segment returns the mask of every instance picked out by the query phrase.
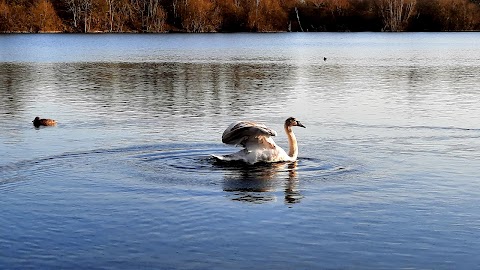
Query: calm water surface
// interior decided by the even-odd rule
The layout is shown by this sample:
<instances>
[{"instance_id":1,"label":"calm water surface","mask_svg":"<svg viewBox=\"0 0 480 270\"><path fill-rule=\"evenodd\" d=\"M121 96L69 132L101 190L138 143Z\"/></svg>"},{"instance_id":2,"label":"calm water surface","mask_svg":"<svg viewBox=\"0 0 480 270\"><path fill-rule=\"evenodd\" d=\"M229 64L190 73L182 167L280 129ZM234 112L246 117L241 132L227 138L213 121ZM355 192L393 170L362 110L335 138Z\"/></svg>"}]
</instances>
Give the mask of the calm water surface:
<instances>
[{"instance_id":1,"label":"calm water surface","mask_svg":"<svg viewBox=\"0 0 480 270\"><path fill-rule=\"evenodd\" d=\"M357 34L285 34L122 35L0 35L0 268L165 269L395 269L474 269L480 267L480 178L480 33L402 34L367 33ZM221 143L221 133L231 122L243 119L259 121L278 131L277 144L287 147L281 124L289 116L296 116L308 128L296 130L300 153L298 163L255 166L217 164L209 155L237 151ZM31 122L36 115L57 119L58 126L35 129Z\"/></svg>"}]
</instances>

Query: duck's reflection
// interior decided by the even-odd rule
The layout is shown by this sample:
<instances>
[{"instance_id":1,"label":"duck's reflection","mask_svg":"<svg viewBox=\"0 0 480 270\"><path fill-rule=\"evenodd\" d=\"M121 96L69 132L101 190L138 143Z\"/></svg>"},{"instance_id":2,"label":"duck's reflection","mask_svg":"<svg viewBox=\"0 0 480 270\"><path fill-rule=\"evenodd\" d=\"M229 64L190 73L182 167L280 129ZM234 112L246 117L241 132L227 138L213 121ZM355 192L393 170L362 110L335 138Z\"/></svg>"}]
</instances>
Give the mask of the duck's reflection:
<instances>
[{"instance_id":1,"label":"duck's reflection","mask_svg":"<svg viewBox=\"0 0 480 270\"><path fill-rule=\"evenodd\" d=\"M258 203L263 203L271 201L276 201L279 195L277 191L283 188L284 198L284 202L288 204L298 203L303 198L297 188L298 183L297 168L297 162L291 163L280 163L256 165L255 166L239 164L219 164L225 171L223 186L224 191L229 192L229 196L232 200L245 202Z\"/></svg>"}]
</instances>

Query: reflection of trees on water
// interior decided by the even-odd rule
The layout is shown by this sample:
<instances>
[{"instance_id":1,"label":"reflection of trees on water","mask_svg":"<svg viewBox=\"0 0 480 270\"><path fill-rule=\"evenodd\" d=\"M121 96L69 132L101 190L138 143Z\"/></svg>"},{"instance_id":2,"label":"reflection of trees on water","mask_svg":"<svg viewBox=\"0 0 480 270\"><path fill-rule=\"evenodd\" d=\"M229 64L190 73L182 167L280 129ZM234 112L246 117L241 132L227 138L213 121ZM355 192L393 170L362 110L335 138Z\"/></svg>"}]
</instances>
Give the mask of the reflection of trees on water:
<instances>
[{"instance_id":1,"label":"reflection of trees on water","mask_svg":"<svg viewBox=\"0 0 480 270\"><path fill-rule=\"evenodd\" d=\"M223 187L224 191L231 193L231 200L255 203L262 203L277 200L276 190L283 188L284 198L284 202L288 204L296 203L300 202L302 196L297 188L298 181L297 172L297 162L293 163L279 163L259 165L225 164L221 163L222 167L226 169L224 179Z\"/></svg>"},{"instance_id":2,"label":"reflection of trees on water","mask_svg":"<svg viewBox=\"0 0 480 270\"><path fill-rule=\"evenodd\" d=\"M470 89L462 86L470 84L479 69L468 66L423 66L411 65L389 69L380 69L374 66L361 69L354 67L349 68L342 65L302 65L298 66L277 62L267 62L247 63L239 61L226 63L214 62L124 63L0 63L0 107L8 114L15 115L26 110L33 105L47 101L56 105L68 106L69 109L81 111L89 110L102 116L117 119L133 113L139 113L148 118L171 117L200 117L221 116L229 119L254 112L258 114L282 111L297 92L290 89L305 89L303 94L314 100L326 100L346 105L359 90L351 85L358 85L365 89L385 87L386 91L395 91L390 98L396 98L409 103L428 98L427 94L440 95L437 91L423 91L427 87L438 89L461 98L469 99L469 95L457 89ZM371 77L368 81L362 80L366 76Z\"/></svg>"},{"instance_id":3,"label":"reflection of trees on water","mask_svg":"<svg viewBox=\"0 0 480 270\"><path fill-rule=\"evenodd\" d=\"M34 85L35 81L34 76L36 72L32 67L24 65L5 63L7 64L0 64L0 112L5 115L15 115L24 110L29 100L35 98L32 93L28 93L31 88L30 84Z\"/></svg>"},{"instance_id":4,"label":"reflection of trees on water","mask_svg":"<svg viewBox=\"0 0 480 270\"><path fill-rule=\"evenodd\" d=\"M92 64L73 64L67 69L59 70L59 81L65 72L69 73L70 86L77 85L73 92L81 98L108 110L113 112L137 110L157 115L162 114L199 117L206 115L220 115L236 114L247 111L254 107L270 103L277 103L277 95L287 95L286 90L291 82L286 79L292 71L291 67L284 65L266 65L182 63L112 63ZM275 95L270 94L274 91Z\"/></svg>"},{"instance_id":5,"label":"reflection of trees on water","mask_svg":"<svg viewBox=\"0 0 480 270\"><path fill-rule=\"evenodd\" d=\"M284 100L295 81L295 70L292 66L281 64L208 63L69 63L65 64L40 64L39 68L23 64L8 65L3 63L0 67L1 73L0 77L2 98L0 102L16 111L24 108L14 108L23 104L18 100L18 93L27 96L39 91L23 85L31 81L37 85L47 85L43 91L49 91L60 102L66 103L83 110L94 108L99 114L106 115L118 114L124 112L138 111L152 117L164 115L201 117L207 115L238 115L256 108L264 108L266 104L277 104ZM48 65L48 73L41 67L41 65ZM23 93L18 90L24 89L33 93Z\"/></svg>"}]
</instances>

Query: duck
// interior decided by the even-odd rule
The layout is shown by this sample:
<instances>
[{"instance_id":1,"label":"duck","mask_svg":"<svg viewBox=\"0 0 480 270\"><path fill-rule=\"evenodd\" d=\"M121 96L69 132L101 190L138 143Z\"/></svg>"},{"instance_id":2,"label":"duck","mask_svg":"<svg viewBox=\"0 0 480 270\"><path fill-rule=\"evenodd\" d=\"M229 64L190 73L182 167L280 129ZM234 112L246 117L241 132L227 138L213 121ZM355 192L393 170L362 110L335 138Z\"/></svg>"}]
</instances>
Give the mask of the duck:
<instances>
[{"instance_id":1,"label":"duck","mask_svg":"<svg viewBox=\"0 0 480 270\"><path fill-rule=\"evenodd\" d=\"M284 130L287 136L289 145L288 153L274 142L272 137L277 135L277 132L263 124L256 123L251 121L240 121L230 124L225 130L222 135L222 142L228 145L241 146L244 148L236 153L225 155L211 155L216 159L220 161L239 161L249 164L262 163L293 162L297 160L299 151L296 137L292 128L296 126L306 128L300 121L293 117L290 117L285 120L284 126Z\"/></svg>"},{"instance_id":2,"label":"duck","mask_svg":"<svg viewBox=\"0 0 480 270\"><path fill-rule=\"evenodd\" d=\"M41 118L37 116L32 122L35 127L46 126L54 126L58 123L55 120L51 119L39 119Z\"/></svg>"}]
</instances>

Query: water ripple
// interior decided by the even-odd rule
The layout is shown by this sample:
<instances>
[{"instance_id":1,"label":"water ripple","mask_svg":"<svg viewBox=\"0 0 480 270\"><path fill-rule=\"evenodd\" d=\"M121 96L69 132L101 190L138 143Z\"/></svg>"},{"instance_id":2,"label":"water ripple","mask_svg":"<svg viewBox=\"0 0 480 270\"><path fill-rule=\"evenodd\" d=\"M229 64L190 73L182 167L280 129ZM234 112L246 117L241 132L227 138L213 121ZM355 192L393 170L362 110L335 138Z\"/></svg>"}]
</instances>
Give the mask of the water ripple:
<instances>
[{"instance_id":1,"label":"water ripple","mask_svg":"<svg viewBox=\"0 0 480 270\"><path fill-rule=\"evenodd\" d=\"M224 163L226 162L219 162L210 156L213 154L226 154L237 150L230 148L208 147L207 148L157 149L148 153L134 154L133 157L142 163L153 164L159 168L163 168L170 167L180 172L208 172L212 173L221 172L227 172L229 173L241 171L248 171L251 175L269 173L267 172L286 173L293 171L300 173L304 176L325 176L356 171L356 169L347 165L336 164L331 161L308 157L300 157L297 162L291 163L257 164L251 165L238 162Z\"/></svg>"},{"instance_id":2,"label":"water ripple","mask_svg":"<svg viewBox=\"0 0 480 270\"><path fill-rule=\"evenodd\" d=\"M354 174L358 169L346 164L341 164L337 161L329 161L311 157L300 157L298 161L293 163L283 163L251 165L235 163L228 164L217 162L210 154L224 154L230 152L234 149L206 144L180 144L172 146L156 145L138 145L125 148L101 149L79 152L73 152L33 159L0 166L0 190L6 190L14 188L18 185L27 185L33 181L49 181L44 179L83 178L91 178L92 185L102 185L93 181L104 181L109 178L109 174L115 172L123 178L127 176L135 181L147 181L162 185L177 186L186 185L198 188L208 186L223 186L223 191L246 192L262 192L275 190L279 187L300 181L307 182L322 180L329 177L345 174ZM241 195L247 200L264 201L265 196L251 193Z\"/></svg>"}]
</instances>

